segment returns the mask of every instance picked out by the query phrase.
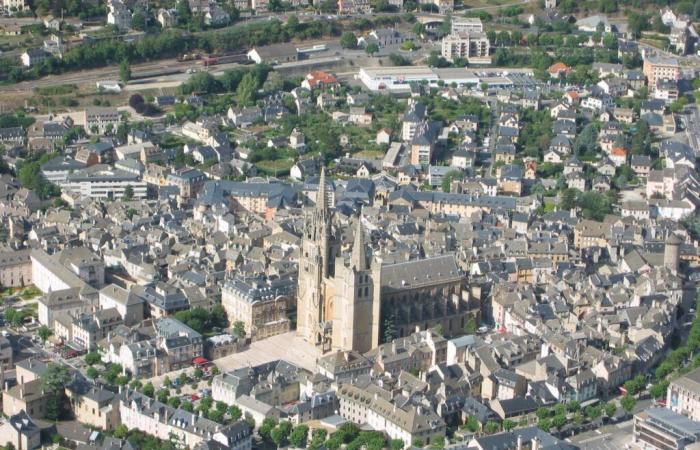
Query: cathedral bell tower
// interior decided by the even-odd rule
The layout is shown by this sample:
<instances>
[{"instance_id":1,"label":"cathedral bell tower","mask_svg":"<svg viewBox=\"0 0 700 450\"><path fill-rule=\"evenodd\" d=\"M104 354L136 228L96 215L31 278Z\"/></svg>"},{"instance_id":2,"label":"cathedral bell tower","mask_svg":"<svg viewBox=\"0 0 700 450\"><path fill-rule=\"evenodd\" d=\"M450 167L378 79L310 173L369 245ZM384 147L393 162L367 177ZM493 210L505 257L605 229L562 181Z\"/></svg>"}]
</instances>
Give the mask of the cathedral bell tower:
<instances>
[{"instance_id":1,"label":"cathedral bell tower","mask_svg":"<svg viewBox=\"0 0 700 450\"><path fill-rule=\"evenodd\" d=\"M326 189L325 168L322 168L315 208L307 214L302 240L298 274L297 334L309 342L319 345L327 345L330 338L327 331L330 325L330 317L327 317L325 292L327 279L332 276L334 271L332 264L337 248L331 225L331 213L328 207Z\"/></svg>"},{"instance_id":2,"label":"cathedral bell tower","mask_svg":"<svg viewBox=\"0 0 700 450\"><path fill-rule=\"evenodd\" d=\"M361 217L358 217L349 263L342 258L338 258L336 264L336 275L334 279L333 320L333 335L332 346L334 350L354 350L362 353L368 351L378 344L377 339L378 333L375 329L377 322L374 318L379 314L379 305L378 292L375 292L375 285L379 283L372 271L371 265L368 259Z\"/></svg>"}]
</instances>

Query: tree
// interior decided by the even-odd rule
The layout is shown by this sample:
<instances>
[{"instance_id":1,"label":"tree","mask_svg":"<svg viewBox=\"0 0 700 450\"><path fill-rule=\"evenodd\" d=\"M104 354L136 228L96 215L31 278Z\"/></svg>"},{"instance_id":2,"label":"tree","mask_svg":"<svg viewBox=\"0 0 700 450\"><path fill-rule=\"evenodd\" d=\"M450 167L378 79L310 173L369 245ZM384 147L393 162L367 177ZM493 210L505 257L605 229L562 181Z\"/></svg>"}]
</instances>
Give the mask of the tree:
<instances>
[{"instance_id":1,"label":"tree","mask_svg":"<svg viewBox=\"0 0 700 450\"><path fill-rule=\"evenodd\" d=\"M160 390L159 390L156 397L159 402L163 403L167 403L169 398L169 390L167 389L162 389Z\"/></svg>"},{"instance_id":2,"label":"tree","mask_svg":"<svg viewBox=\"0 0 700 450\"><path fill-rule=\"evenodd\" d=\"M94 380L95 379L99 377L99 373L97 369L91 366L87 368L86 373L88 377Z\"/></svg>"},{"instance_id":3,"label":"tree","mask_svg":"<svg viewBox=\"0 0 700 450\"><path fill-rule=\"evenodd\" d=\"M48 339L52 334L53 336L53 331L46 326L47 325L41 325L37 330L37 335L42 342L42 344L45 344Z\"/></svg>"},{"instance_id":4,"label":"tree","mask_svg":"<svg viewBox=\"0 0 700 450\"><path fill-rule=\"evenodd\" d=\"M117 426L116 426L113 432L113 436L118 439L123 439L127 437L129 432L129 430L126 425L121 424Z\"/></svg>"},{"instance_id":5,"label":"tree","mask_svg":"<svg viewBox=\"0 0 700 450\"><path fill-rule=\"evenodd\" d=\"M405 446L405 444L403 440L399 439L392 439L389 446L390 450L402 450Z\"/></svg>"},{"instance_id":6,"label":"tree","mask_svg":"<svg viewBox=\"0 0 700 450\"><path fill-rule=\"evenodd\" d=\"M5 318L10 325L14 327L18 327L23 323L25 315L24 311L13 308L8 308L5 312Z\"/></svg>"},{"instance_id":7,"label":"tree","mask_svg":"<svg viewBox=\"0 0 700 450\"><path fill-rule=\"evenodd\" d=\"M64 400L65 392L64 388L69 379L69 373L67 367L61 364L53 363L49 363L45 372L41 379L42 388L48 395L46 402L46 409L45 416L50 420L58 420L64 415Z\"/></svg>"},{"instance_id":8,"label":"tree","mask_svg":"<svg viewBox=\"0 0 700 450\"><path fill-rule=\"evenodd\" d=\"M375 53L376 53L379 51L379 47L377 43L371 42L366 46L365 51L367 54L372 55Z\"/></svg>"},{"instance_id":9,"label":"tree","mask_svg":"<svg viewBox=\"0 0 700 450\"><path fill-rule=\"evenodd\" d=\"M278 448L286 446L289 437L292 431L292 424L288 421L283 421L271 431L270 436L272 440L277 446Z\"/></svg>"},{"instance_id":10,"label":"tree","mask_svg":"<svg viewBox=\"0 0 700 450\"><path fill-rule=\"evenodd\" d=\"M153 398L155 393L155 389L153 383L149 382L143 386L142 390L142 394L148 397Z\"/></svg>"},{"instance_id":11,"label":"tree","mask_svg":"<svg viewBox=\"0 0 700 450\"><path fill-rule=\"evenodd\" d=\"M500 424L499 426L498 422L492 421L488 421L484 426L484 430L485 434L493 434L497 433L500 429Z\"/></svg>"},{"instance_id":12,"label":"tree","mask_svg":"<svg viewBox=\"0 0 700 450\"><path fill-rule=\"evenodd\" d=\"M119 72L121 81L126 84L130 79L131 77L131 68L128 60L127 59L123 59L120 63L119 68Z\"/></svg>"},{"instance_id":13,"label":"tree","mask_svg":"<svg viewBox=\"0 0 700 450\"><path fill-rule=\"evenodd\" d=\"M447 193L450 192L450 188L453 180L462 180L464 177L464 172L457 170L451 170L444 175L441 186L443 191Z\"/></svg>"},{"instance_id":14,"label":"tree","mask_svg":"<svg viewBox=\"0 0 700 450\"><path fill-rule=\"evenodd\" d=\"M637 401L636 398L629 394L626 394L620 401L620 403L622 407L626 412L628 414L633 410L635 406Z\"/></svg>"},{"instance_id":15,"label":"tree","mask_svg":"<svg viewBox=\"0 0 700 450\"><path fill-rule=\"evenodd\" d=\"M228 407L228 412L230 416L233 421L239 421L242 416L242 412L239 407L236 406L236 405L232 405Z\"/></svg>"},{"instance_id":16,"label":"tree","mask_svg":"<svg viewBox=\"0 0 700 450\"><path fill-rule=\"evenodd\" d=\"M342 34L340 38L340 44L342 48L348 49L352 49L356 48L357 44L357 39L353 32L347 31Z\"/></svg>"},{"instance_id":17,"label":"tree","mask_svg":"<svg viewBox=\"0 0 700 450\"><path fill-rule=\"evenodd\" d=\"M540 419L538 422L538 427L544 431L548 432L551 430L552 426L552 420L548 418L544 418L546 419Z\"/></svg>"},{"instance_id":18,"label":"tree","mask_svg":"<svg viewBox=\"0 0 700 450\"><path fill-rule=\"evenodd\" d=\"M397 53L393 53L389 55L390 62L391 60L392 65L397 66L406 66L411 65L411 61L407 58Z\"/></svg>"},{"instance_id":19,"label":"tree","mask_svg":"<svg viewBox=\"0 0 700 450\"><path fill-rule=\"evenodd\" d=\"M575 139L573 147L576 154L579 155L593 154L597 147L597 142L598 132L594 124L590 123L583 127L583 129L579 135Z\"/></svg>"},{"instance_id":20,"label":"tree","mask_svg":"<svg viewBox=\"0 0 700 450\"><path fill-rule=\"evenodd\" d=\"M551 414L550 410L544 407L541 407L536 410L536 414L537 418L541 420L549 417Z\"/></svg>"},{"instance_id":21,"label":"tree","mask_svg":"<svg viewBox=\"0 0 700 450\"><path fill-rule=\"evenodd\" d=\"M585 416L592 420L594 420L600 417L601 415L601 407L597 406L587 406L584 410L584 412Z\"/></svg>"},{"instance_id":22,"label":"tree","mask_svg":"<svg viewBox=\"0 0 700 450\"><path fill-rule=\"evenodd\" d=\"M125 189L124 188L124 193L122 199L124 201L129 201L133 200L134 192L132 185L127 185Z\"/></svg>"},{"instance_id":23,"label":"tree","mask_svg":"<svg viewBox=\"0 0 700 450\"><path fill-rule=\"evenodd\" d=\"M558 429L561 429L567 422L567 420L566 415L562 414L556 414L552 419L552 425Z\"/></svg>"},{"instance_id":24,"label":"tree","mask_svg":"<svg viewBox=\"0 0 700 450\"><path fill-rule=\"evenodd\" d=\"M477 432L479 429L480 425L477 419L473 416L469 416L466 421L464 427L468 430L473 433Z\"/></svg>"},{"instance_id":25,"label":"tree","mask_svg":"<svg viewBox=\"0 0 700 450\"><path fill-rule=\"evenodd\" d=\"M189 4L189 0L179 0L177 4L178 22L179 20L180 24L187 25L191 22L192 18L192 13Z\"/></svg>"},{"instance_id":26,"label":"tree","mask_svg":"<svg viewBox=\"0 0 700 450\"><path fill-rule=\"evenodd\" d=\"M207 417L211 420L218 423L223 424L224 420L224 412L216 410L212 410L207 413Z\"/></svg>"},{"instance_id":27,"label":"tree","mask_svg":"<svg viewBox=\"0 0 700 450\"><path fill-rule=\"evenodd\" d=\"M640 374L636 376L632 379L624 383L625 388L630 395L635 395L645 388L646 382L644 376Z\"/></svg>"},{"instance_id":28,"label":"tree","mask_svg":"<svg viewBox=\"0 0 700 450\"><path fill-rule=\"evenodd\" d=\"M182 403L180 398L176 396L175 396L168 398L168 405L174 408L178 408L181 404Z\"/></svg>"},{"instance_id":29,"label":"tree","mask_svg":"<svg viewBox=\"0 0 700 450\"><path fill-rule=\"evenodd\" d=\"M464 330L463 330L465 334L471 335L475 334L478 330L478 325L476 320L474 317L470 317L466 322L464 326Z\"/></svg>"},{"instance_id":30,"label":"tree","mask_svg":"<svg viewBox=\"0 0 700 450\"><path fill-rule=\"evenodd\" d=\"M320 428L316 428L312 433L312 439L309 444L309 448L316 449L320 448L325 441L327 436L327 430Z\"/></svg>"},{"instance_id":31,"label":"tree","mask_svg":"<svg viewBox=\"0 0 700 450\"><path fill-rule=\"evenodd\" d=\"M276 422L274 418L270 417L264 419L258 431L260 435L264 440L269 441L271 438L271 431L276 427Z\"/></svg>"},{"instance_id":32,"label":"tree","mask_svg":"<svg viewBox=\"0 0 700 450\"><path fill-rule=\"evenodd\" d=\"M258 85L257 77L251 72L247 72L243 77L237 88L236 93L236 99L239 106L249 106L253 102Z\"/></svg>"},{"instance_id":33,"label":"tree","mask_svg":"<svg viewBox=\"0 0 700 450\"><path fill-rule=\"evenodd\" d=\"M132 15L132 28L135 30L142 31L146 29L147 25L147 19L145 14L142 8L136 7Z\"/></svg>"},{"instance_id":34,"label":"tree","mask_svg":"<svg viewBox=\"0 0 700 450\"><path fill-rule=\"evenodd\" d=\"M652 386L650 390L650 394L654 399L662 398L666 396L667 390L669 384L669 380L662 380Z\"/></svg>"},{"instance_id":35,"label":"tree","mask_svg":"<svg viewBox=\"0 0 700 450\"><path fill-rule=\"evenodd\" d=\"M180 409L182 409L189 412L193 412L194 408L192 402L188 401L183 401L180 405Z\"/></svg>"},{"instance_id":36,"label":"tree","mask_svg":"<svg viewBox=\"0 0 700 450\"><path fill-rule=\"evenodd\" d=\"M203 368L197 367L194 371L194 376L196 379L200 379L203 377L204 373L202 369Z\"/></svg>"},{"instance_id":37,"label":"tree","mask_svg":"<svg viewBox=\"0 0 700 450\"><path fill-rule=\"evenodd\" d=\"M614 402L611 401L606 404L604 408L605 409L605 413L607 417L612 418L615 414L617 410L617 407Z\"/></svg>"},{"instance_id":38,"label":"tree","mask_svg":"<svg viewBox=\"0 0 700 450\"><path fill-rule=\"evenodd\" d=\"M242 321L235 321L232 328L232 333L239 338L243 338L246 336L245 325Z\"/></svg>"},{"instance_id":39,"label":"tree","mask_svg":"<svg viewBox=\"0 0 700 450\"><path fill-rule=\"evenodd\" d=\"M515 428L516 424L515 422L509 419L507 419L503 421L503 429L506 431L510 431Z\"/></svg>"},{"instance_id":40,"label":"tree","mask_svg":"<svg viewBox=\"0 0 700 450\"><path fill-rule=\"evenodd\" d=\"M561 210L569 210L573 209L576 205L577 191L571 188L567 188L562 191L560 195L560 200L559 205Z\"/></svg>"},{"instance_id":41,"label":"tree","mask_svg":"<svg viewBox=\"0 0 700 450\"><path fill-rule=\"evenodd\" d=\"M444 449L445 445L445 437L443 436L438 435L433 438L431 443L430 448L434 450L440 450Z\"/></svg>"},{"instance_id":42,"label":"tree","mask_svg":"<svg viewBox=\"0 0 700 450\"><path fill-rule=\"evenodd\" d=\"M269 73L262 87L264 91L269 92L276 92L284 88L284 80L279 72L274 71Z\"/></svg>"},{"instance_id":43,"label":"tree","mask_svg":"<svg viewBox=\"0 0 700 450\"><path fill-rule=\"evenodd\" d=\"M171 379L167 376L165 376L163 380L163 386L169 389L172 387L172 383Z\"/></svg>"},{"instance_id":44,"label":"tree","mask_svg":"<svg viewBox=\"0 0 700 450\"><path fill-rule=\"evenodd\" d=\"M207 72L199 72L190 77L186 82L181 85L179 89L181 93L187 95L193 92L208 93L206 94L216 93L220 91L222 87L221 83L212 75Z\"/></svg>"},{"instance_id":45,"label":"tree","mask_svg":"<svg viewBox=\"0 0 700 450\"><path fill-rule=\"evenodd\" d=\"M567 404L567 408L569 412L575 412L580 410L580 402L576 400L572 400Z\"/></svg>"},{"instance_id":46,"label":"tree","mask_svg":"<svg viewBox=\"0 0 700 450\"><path fill-rule=\"evenodd\" d=\"M420 36L424 33L425 29L425 25L420 22L415 22L413 26L412 27L412 31L416 36Z\"/></svg>"}]
</instances>

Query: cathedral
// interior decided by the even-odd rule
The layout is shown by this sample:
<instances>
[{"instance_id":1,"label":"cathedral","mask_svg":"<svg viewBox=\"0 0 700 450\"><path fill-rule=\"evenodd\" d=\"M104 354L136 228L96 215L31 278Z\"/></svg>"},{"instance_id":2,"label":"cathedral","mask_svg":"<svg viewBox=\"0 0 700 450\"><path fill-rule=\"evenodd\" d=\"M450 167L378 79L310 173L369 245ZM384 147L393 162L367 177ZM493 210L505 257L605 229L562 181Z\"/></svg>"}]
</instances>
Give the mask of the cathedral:
<instances>
[{"instance_id":1,"label":"cathedral","mask_svg":"<svg viewBox=\"0 0 700 450\"><path fill-rule=\"evenodd\" d=\"M468 318L477 315L478 307L465 290L466 278L457 265L453 254L383 265L380 256L371 254L365 241L365 234L360 217L354 226L352 244L349 251L342 252L342 226L333 222L333 214L328 205L324 170L322 171L315 206L308 213L303 234L298 274L297 334L325 351L345 350L368 351L389 338L405 336L415 331L441 325L446 334L460 334Z\"/></svg>"}]
</instances>

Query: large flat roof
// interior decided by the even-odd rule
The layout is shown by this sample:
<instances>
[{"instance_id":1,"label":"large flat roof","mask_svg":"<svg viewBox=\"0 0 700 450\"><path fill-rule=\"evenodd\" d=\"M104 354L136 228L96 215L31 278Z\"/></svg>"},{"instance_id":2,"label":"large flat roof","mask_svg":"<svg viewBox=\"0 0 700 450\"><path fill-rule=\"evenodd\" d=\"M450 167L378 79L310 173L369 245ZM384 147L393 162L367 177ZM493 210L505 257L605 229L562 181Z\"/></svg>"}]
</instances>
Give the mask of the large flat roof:
<instances>
[{"instance_id":1,"label":"large flat roof","mask_svg":"<svg viewBox=\"0 0 700 450\"><path fill-rule=\"evenodd\" d=\"M376 67L362 68L361 70L372 76L414 76L418 75L429 76L435 75L433 69L428 66L394 66L392 67Z\"/></svg>"}]
</instances>

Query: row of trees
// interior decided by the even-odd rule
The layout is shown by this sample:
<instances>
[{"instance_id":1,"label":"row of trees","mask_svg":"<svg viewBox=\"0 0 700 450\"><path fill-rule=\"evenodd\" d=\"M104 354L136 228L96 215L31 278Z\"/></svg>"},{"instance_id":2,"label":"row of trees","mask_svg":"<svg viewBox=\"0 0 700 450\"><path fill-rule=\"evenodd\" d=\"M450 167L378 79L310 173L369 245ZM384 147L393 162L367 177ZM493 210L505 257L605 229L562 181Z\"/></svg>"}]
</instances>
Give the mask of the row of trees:
<instances>
[{"instance_id":1,"label":"row of trees","mask_svg":"<svg viewBox=\"0 0 700 450\"><path fill-rule=\"evenodd\" d=\"M265 442L271 443L280 448L288 446L300 448L337 450L344 445L347 450L380 450L388 448L395 450L401 450L405 444L402 440L387 441L383 433L373 431L369 432L362 431L354 424L350 422L344 424L335 432L329 436L324 428L314 430L310 441L308 441L309 429L307 425L302 424L295 427L288 421L277 422L274 418L268 418L263 421L258 432Z\"/></svg>"}]
</instances>

